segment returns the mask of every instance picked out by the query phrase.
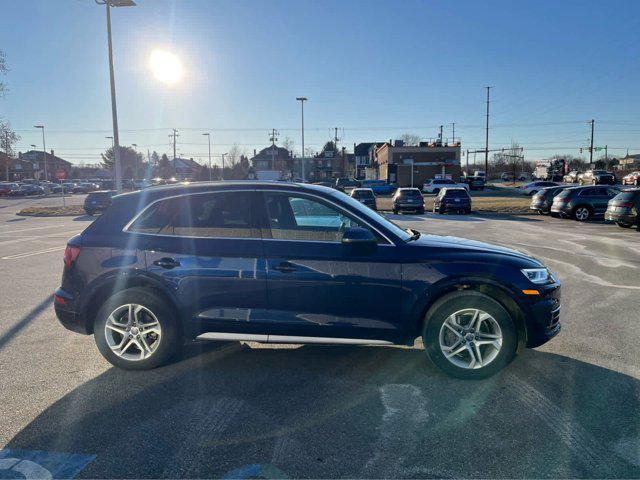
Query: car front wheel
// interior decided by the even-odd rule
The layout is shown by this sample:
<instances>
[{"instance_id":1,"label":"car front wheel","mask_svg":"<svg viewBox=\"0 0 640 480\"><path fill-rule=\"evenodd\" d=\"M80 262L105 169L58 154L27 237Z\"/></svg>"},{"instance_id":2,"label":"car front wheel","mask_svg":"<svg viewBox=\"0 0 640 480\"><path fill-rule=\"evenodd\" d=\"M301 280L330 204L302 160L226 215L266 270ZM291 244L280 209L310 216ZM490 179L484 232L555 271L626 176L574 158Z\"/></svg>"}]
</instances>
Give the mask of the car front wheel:
<instances>
[{"instance_id":1,"label":"car front wheel","mask_svg":"<svg viewBox=\"0 0 640 480\"><path fill-rule=\"evenodd\" d=\"M174 309L161 297L152 291L141 288L131 288L115 294L108 299L99 310L94 323L94 335L96 344L101 354L112 364L120 368L132 370L145 370L157 367L167 362L179 349L181 339Z\"/></svg>"},{"instance_id":2,"label":"car front wheel","mask_svg":"<svg viewBox=\"0 0 640 480\"><path fill-rule=\"evenodd\" d=\"M511 317L501 304L485 294L472 291L465 291L450 294L437 301L427 313L423 330L423 342L429 358L445 373L463 379L480 379L488 377L496 373L506 366L514 357L517 345L517 334Z\"/></svg>"}]
</instances>

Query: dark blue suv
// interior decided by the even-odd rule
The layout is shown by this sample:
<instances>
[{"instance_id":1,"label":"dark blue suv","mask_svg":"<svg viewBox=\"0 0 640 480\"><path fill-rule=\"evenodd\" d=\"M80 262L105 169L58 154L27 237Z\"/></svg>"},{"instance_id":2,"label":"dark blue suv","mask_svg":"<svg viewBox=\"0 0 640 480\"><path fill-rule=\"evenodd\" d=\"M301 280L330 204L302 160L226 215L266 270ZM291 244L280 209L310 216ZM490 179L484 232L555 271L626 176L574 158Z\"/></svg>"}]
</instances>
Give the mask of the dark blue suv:
<instances>
[{"instance_id":1,"label":"dark blue suv","mask_svg":"<svg viewBox=\"0 0 640 480\"><path fill-rule=\"evenodd\" d=\"M158 187L114 197L111 207L81 234L71 238L65 251L62 284L55 294L55 309L60 322L70 330L93 335L100 352L115 366L131 369L149 369L167 362L189 339L243 340L274 343L391 344L411 345L421 336L429 358L445 372L463 378L481 378L495 373L510 362L520 347L536 347L559 333L560 283L538 260L512 250L452 237L442 237L405 230L341 192L321 186L256 182L225 182Z\"/></svg>"}]
</instances>

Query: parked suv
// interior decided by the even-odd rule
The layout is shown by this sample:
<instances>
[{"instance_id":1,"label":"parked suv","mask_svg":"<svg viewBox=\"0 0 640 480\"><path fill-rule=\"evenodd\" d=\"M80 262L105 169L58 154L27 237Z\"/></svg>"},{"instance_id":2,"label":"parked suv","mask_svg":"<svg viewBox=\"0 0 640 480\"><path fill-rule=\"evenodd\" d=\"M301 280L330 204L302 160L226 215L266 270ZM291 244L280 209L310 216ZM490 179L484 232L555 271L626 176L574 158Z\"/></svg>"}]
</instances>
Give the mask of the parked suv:
<instances>
[{"instance_id":1,"label":"parked suv","mask_svg":"<svg viewBox=\"0 0 640 480\"><path fill-rule=\"evenodd\" d=\"M571 186L555 186L553 187L546 187L541 189L532 197L530 205L530 210L536 211L540 214L549 214L555 196L565 189Z\"/></svg>"},{"instance_id":2,"label":"parked suv","mask_svg":"<svg viewBox=\"0 0 640 480\"><path fill-rule=\"evenodd\" d=\"M626 228L636 225L640 233L640 189L629 189L621 192L608 202L608 206L605 215L605 220L615 222L618 226Z\"/></svg>"},{"instance_id":3,"label":"parked suv","mask_svg":"<svg viewBox=\"0 0 640 480\"><path fill-rule=\"evenodd\" d=\"M89 215L93 215L99 212L103 212L110 206L112 197L118 193L113 190L108 190L106 191L98 191L92 192L88 194L84 201L84 208L85 212Z\"/></svg>"},{"instance_id":4,"label":"parked suv","mask_svg":"<svg viewBox=\"0 0 640 480\"><path fill-rule=\"evenodd\" d=\"M350 193L351 197L359 201L373 210L377 210L376 203L376 199L372 189L370 188L354 188Z\"/></svg>"},{"instance_id":5,"label":"parked suv","mask_svg":"<svg viewBox=\"0 0 640 480\"><path fill-rule=\"evenodd\" d=\"M423 197L421 192L418 188L408 187L403 188L399 188L392 197L393 207L393 213L395 214L406 211L413 211L423 215L425 210Z\"/></svg>"},{"instance_id":6,"label":"parked suv","mask_svg":"<svg viewBox=\"0 0 640 480\"><path fill-rule=\"evenodd\" d=\"M435 194L437 195L443 188L458 187L466 189L469 189L469 185L466 183L457 183L450 179L433 179L426 181L423 185L422 192L427 193Z\"/></svg>"},{"instance_id":7,"label":"parked suv","mask_svg":"<svg viewBox=\"0 0 640 480\"><path fill-rule=\"evenodd\" d=\"M615 176L611 173L604 170L588 170L583 173L578 175L578 182L580 185L593 184L591 185L603 184L614 185L616 182Z\"/></svg>"},{"instance_id":8,"label":"parked suv","mask_svg":"<svg viewBox=\"0 0 640 480\"><path fill-rule=\"evenodd\" d=\"M579 221L586 221L596 216L603 215L607 208L608 202L620 192L618 188L603 186L586 186L584 187L573 187L564 189L554 198L551 209L551 212L563 217L572 217Z\"/></svg>"},{"instance_id":9,"label":"parked suv","mask_svg":"<svg viewBox=\"0 0 640 480\"><path fill-rule=\"evenodd\" d=\"M540 261L513 250L464 239L421 234L414 230L403 230L354 199L326 187L258 182L218 182L153 188L113 197L112 206L83 232L71 239L65 249L62 282L54 297L55 312L63 325L71 330L94 336L98 349L111 364L128 369L150 369L165 363L177 352L185 339L245 340L274 343L411 344L420 336L430 359L448 374L469 379L483 378L500 370L513 359L519 347L540 345L559 333L560 283Z\"/></svg>"},{"instance_id":10,"label":"parked suv","mask_svg":"<svg viewBox=\"0 0 640 480\"><path fill-rule=\"evenodd\" d=\"M467 214L471 213L471 198L466 189L457 187L451 188L447 187L442 189L434 199L433 212L441 214L453 211Z\"/></svg>"}]
</instances>

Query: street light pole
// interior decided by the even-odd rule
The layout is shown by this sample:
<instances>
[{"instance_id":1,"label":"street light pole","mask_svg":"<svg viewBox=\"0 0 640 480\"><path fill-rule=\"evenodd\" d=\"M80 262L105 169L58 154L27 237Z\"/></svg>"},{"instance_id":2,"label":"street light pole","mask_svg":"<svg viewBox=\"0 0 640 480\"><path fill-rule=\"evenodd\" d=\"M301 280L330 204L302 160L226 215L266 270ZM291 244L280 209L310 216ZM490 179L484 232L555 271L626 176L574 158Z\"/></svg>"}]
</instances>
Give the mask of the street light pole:
<instances>
[{"instance_id":1,"label":"street light pole","mask_svg":"<svg viewBox=\"0 0 640 480\"><path fill-rule=\"evenodd\" d=\"M211 182L212 180L212 169L211 150L211 144L210 133L203 133L202 136L207 136L208 140L208 150L209 170L209 178Z\"/></svg>"},{"instance_id":2,"label":"street light pole","mask_svg":"<svg viewBox=\"0 0 640 480\"><path fill-rule=\"evenodd\" d=\"M301 168L301 173L302 181L304 184L305 180L305 153L304 130L304 102L308 100L306 97L297 97L296 100L301 102L301 141L302 145Z\"/></svg>"},{"instance_id":3,"label":"street light pole","mask_svg":"<svg viewBox=\"0 0 640 480\"><path fill-rule=\"evenodd\" d=\"M45 177L45 181L48 180L47 160L46 155L45 131L45 129L44 125L34 125L34 128L37 128L42 130L43 150L44 173Z\"/></svg>"},{"instance_id":4,"label":"street light pole","mask_svg":"<svg viewBox=\"0 0 640 480\"><path fill-rule=\"evenodd\" d=\"M112 39L110 11L110 7L120 7L135 6L134 0L95 0L96 4L104 4L106 9L107 34L108 38L108 51L110 78L110 86L111 96L114 151L114 165L115 187L118 192L122 192L122 177L120 151L117 112L115 84L115 79L113 61Z\"/></svg>"},{"instance_id":5,"label":"street light pole","mask_svg":"<svg viewBox=\"0 0 640 480\"><path fill-rule=\"evenodd\" d=\"M223 153L221 154L222 158L222 167L221 176L221 180L224 180L224 163L225 155L227 155L227 153Z\"/></svg>"}]
</instances>

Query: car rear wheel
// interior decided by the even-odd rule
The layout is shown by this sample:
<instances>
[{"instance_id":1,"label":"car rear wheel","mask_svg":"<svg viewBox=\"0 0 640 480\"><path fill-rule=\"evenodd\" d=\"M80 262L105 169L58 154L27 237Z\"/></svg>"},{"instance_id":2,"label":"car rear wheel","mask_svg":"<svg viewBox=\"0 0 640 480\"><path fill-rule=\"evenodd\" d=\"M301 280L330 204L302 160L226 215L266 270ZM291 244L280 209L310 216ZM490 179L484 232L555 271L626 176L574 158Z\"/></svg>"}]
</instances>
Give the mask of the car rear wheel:
<instances>
[{"instance_id":1,"label":"car rear wheel","mask_svg":"<svg viewBox=\"0 0 640 480\"><path fill-rule=\"evenodd\" d=\"M631 225L619 222L616 222L617 225L622 228L630 228L631 226Z\"/></svg>"},{"instance_id":2,"label":"car rear wheel","mask_svg":"<svg viewBox=\"0 0 640 480\"><path fill-rule=\"evenodd\" d=\"M445 373L463 379L479 379L489 377L504 368L514 357L517 345L517 334L511 317L501 304L490 297L479 292L465 291L450 294L436 302L427 314L423 331L423 342L429 358Z\"/></svg>"},{"instance_id":3,"label":"car rear wheel","mask_svg":"<svg viewBox=\"0 0 640 480\"><path fill-rule=\"evenodd\" d=\"M141 288L131 288L115 294L106 301L97 314L94 324L94 335L96 344L101 354L112 364L120 368L132 370L143 370L155 368L167 362L179 349L181 339L174 309L161 297L149 290Z\"/></svg>"},{"instance_id":4,"label":"car rear wheel","mask_svg":"<svg viewBox=\"0 0 640 480\"><path fill-rule=\"evenodd\" d=\"M579 221L583 222L588 220L589 219L591 215L591 211L589 207L583 206L578 206L574 211L574 218Z\"/></svg>"}]
</instances>

